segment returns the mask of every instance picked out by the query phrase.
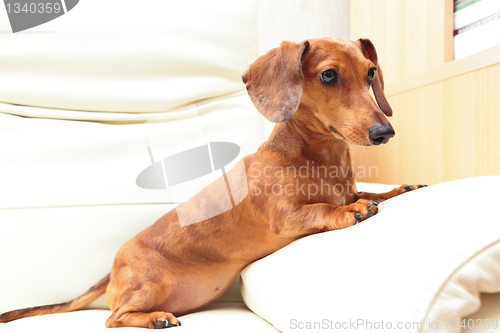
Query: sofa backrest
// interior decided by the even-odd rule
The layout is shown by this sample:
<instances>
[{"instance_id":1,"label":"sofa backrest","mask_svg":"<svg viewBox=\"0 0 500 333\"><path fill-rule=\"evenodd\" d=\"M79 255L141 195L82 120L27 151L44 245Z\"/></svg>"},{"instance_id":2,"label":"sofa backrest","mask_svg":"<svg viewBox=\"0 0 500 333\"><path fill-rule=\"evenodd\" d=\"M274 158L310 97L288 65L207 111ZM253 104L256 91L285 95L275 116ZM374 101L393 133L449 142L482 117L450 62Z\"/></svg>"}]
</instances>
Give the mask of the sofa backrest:
<instances>
[{"instance_id":1,"label":"sofa backrest","mask_svg":"<svg viewBox=\"0 0 500 333\"><path fill-rule=\"evenodd\" d=\"M118 0L86 0L80 2L63 16L34 28L13 34L9 33L10 27L6 15L0 19L0 102L47 108L109 112L164 112L195 103L201 100L225 95L245 89L240 76L258 54L257 31L257 0L238 1L226 0L197 1L143 0L138 2Z\"/></svg>"}]
</instances>

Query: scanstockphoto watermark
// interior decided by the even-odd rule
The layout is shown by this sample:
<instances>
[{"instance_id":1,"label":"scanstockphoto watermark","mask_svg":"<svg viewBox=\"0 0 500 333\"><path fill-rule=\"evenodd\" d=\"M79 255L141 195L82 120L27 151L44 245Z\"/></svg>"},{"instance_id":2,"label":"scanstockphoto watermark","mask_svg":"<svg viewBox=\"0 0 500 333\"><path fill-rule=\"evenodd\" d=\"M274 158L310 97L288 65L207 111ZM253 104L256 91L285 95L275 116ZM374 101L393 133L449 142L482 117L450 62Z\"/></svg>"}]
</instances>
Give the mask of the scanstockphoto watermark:
<instances>
[{"instance_id":1,"label":"scanstockphoto watermark","mask_svg":"<svg viewBox=\"0 0 500 333\"><path fill-rule=\"evenodd\" d=\"M356 167L350 166L342 166L334 165L330 166L320 165L314 165L314 162L307 161L306 164L298 167L293 165L287 166L277 166L265 165L259 162L252 163L248 171L254 176L250 181L249 186L252 189L250 193L257 196L262 194L279 196L282 195L292 196L297 195L307 196L309 199L317 195L335 195L339 196L356 194L355 179L366 178L378 178L378 166L360 166ZM286 179L287 181L275 182L276 179Z\"/></svg>"},{"instance_id":2,"label":"scanstockphoto watermark","mask_svg":"<svg viewBox=\"0 0 500 333\"><path fill-rule=\"evenodd\" d=\"M495 330L499 329L499 321L496 319L463 319L429 319L423 322L413 321L394 321L359 319L350 319L347 321L338 321L330 319L323 319L319 321L302 321L295 319L290 319L290 328L294 330L359 330L363 332L377 330L399 330L403 329L410 330L420 330L424 328L428 330L447 330L451 329L456 330L462 329Z\"/></svg>"},{"instance_id":3,"label":"scanstockphoto watermark","mask_svg":"<svg viewBox=\"0 0 500 333\"><path fill-rule=\"evenodd\" d=\"M347 321L338 321L330 319L323 319L320 321L302 321L295 319L290 319L290 328L300 330L356 330L365 331L380 330L403 329L421 329L423 326L421 322L394 322L381 320L377 321L373 321L366 319L350 319Z\"/></svg>"}]
</instances>

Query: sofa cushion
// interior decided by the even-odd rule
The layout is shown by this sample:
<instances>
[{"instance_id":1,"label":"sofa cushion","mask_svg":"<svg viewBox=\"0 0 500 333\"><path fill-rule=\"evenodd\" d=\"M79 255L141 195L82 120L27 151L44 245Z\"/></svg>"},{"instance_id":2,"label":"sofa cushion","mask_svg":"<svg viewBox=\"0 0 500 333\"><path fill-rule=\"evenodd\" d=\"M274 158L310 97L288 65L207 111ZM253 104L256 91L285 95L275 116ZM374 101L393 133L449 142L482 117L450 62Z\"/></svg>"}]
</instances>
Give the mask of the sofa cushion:
<instances>
[{"instance_id":1,"label":"sofa cushion","mask_svg":"<svg viewBox=\"0 0 500 333\"><path fill-rule=\"evenodd\" d=\"M191 333L195 332L212 333L232 333L236 332L247 333L277 333L278 331L271 325L247 309L243 303L220 303L213 304L204 309L197 312L179 317L182 323L182 327L176 327L174 330L179 333ZM106 332L110 332L110 330L105 328L104 324L107 318L111 315L111 311L107 310L84 310L75 312L47 315L27 318L5 324L0 324L0 331L4 333L35 332L68 333L89 332L95 333ZM120 328L118 332L144 332L143 328Z\"/></svg>"},{"instance_id":2,"label":"sofa cushion","mask_svg":"<svg viewBox=\"0 0 500 333\"><path fill-rule=\"evenodd\" d=\"M126 241L161 217L164 213L174 208L172 204L137 204L106 205L63 207L51 207L24 209L0 209L0 254L2 252L0 282L0 313L20 308L64 302L79 296L110 272L116 252ZM102 296L92 307L104 309L108 308Z\"/></svg>"},{"instance_id":3,"label":"sofa cushion","mask_svg":"<svg viewBox=\"0 0 500 333\"><path fill-rule=\"evenodd\" d=\"M64 302L77 297L82 294L103 277L110 272L116 252L125 242L150 225L165 213L176 206L167 204L140 204L124 205L105 205L70 207L54 207L0 210L0 253L2 253L0 281L0 313L20 308ZM238 277L217 302L242 302ZM109 309L103 295L87 307L93 309Z\"/></svg>"},{"instance_id":4,"label":"sofa cushion","mask_svg":"<svg viewBox=\"0 0 500 333\"><path fill-rule=\"evenodd\" d=\"M58 109L117 112L154 112L169 111L201 100L244 90L240 75L258 55L257 24L257 0L246 1L214 0L209 2L201 0L175 1L142 0L138 3L118 0L83 0L68 13L54 20L24 32L13 34L3 33L0 42L0 102L21 105ZM11 30L6 16L0 20L0 30L5 32Z\"/></svg>"},{"instance_id":5,"label":"sofa cushion","mask_svg":"<svg viewBox=\"0 0 500 333\"><path fill-rule=\"evenodd\" d=\"M327 329L371 331L376 329L389 331L401 327L400 332L436 332L435 323L439 322L439 332L460 332L460 327L453 327L451 323L478 310L480 292L494 293L500 291L500 225L496 211L500 176L465 179L436 185L407 193L382 203L378 214L366 221L353 227L306 237L247 267L242 273L242 294L248 307L283 332L293 332L302 327L309 331Z\"/></svg>"}]
</instances>

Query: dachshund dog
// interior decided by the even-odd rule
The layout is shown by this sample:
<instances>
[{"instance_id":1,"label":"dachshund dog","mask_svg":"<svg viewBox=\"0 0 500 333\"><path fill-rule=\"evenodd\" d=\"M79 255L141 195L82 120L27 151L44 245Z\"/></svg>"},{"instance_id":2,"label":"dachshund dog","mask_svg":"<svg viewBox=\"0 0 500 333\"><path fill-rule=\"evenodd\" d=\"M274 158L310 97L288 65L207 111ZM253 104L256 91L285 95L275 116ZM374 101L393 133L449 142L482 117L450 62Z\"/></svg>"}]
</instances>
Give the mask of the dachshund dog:
<instances>
[{"instance_id":1,"label":"dachshund dog","mask_svg":"<svg viewBox=\"0 0 500 333\"><path fill-rule=\"evenodd\" d=\"M248 93L257 110L270 121L277 123L271 135L255 154L244 157L227 175L225 181L214 182L131 239L117 252L111 272L83 295L68 302L12 311L0 315L0 323L25 317L78 310L83 308L104 293L112 313L105 323L106 327L166 328L180 326L177 316L195 311L216 300L227 288L245 266L278 250L304 236L353 226L377 213L380 202L425 185L404 185L386 193L378 194L357 191L350 153L350 145L371 146L385 144L396 133L386 117L392 115L392 110L384 95L384 83L375 48L369 39L351 40L323 38L298 43L286 42L257 59L242 75ZM229 190L236 203L233 208L217 215L222 194ZM180 208L192 220L200 220L199 216L213 216L200 222L182 225L178 212ZM376 102L369 94L372 87Z\"/></svg>"}]
</instances>

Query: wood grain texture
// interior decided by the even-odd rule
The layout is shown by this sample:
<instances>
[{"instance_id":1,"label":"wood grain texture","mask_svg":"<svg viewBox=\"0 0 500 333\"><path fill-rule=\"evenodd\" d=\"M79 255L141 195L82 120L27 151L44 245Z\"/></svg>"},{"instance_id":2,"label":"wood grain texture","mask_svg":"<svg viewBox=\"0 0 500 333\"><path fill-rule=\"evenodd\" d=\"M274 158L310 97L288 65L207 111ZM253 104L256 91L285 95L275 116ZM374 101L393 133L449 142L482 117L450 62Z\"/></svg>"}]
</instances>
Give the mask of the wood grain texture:
<instances>
[{"instance_id":1,"label":"wood grain texture","mask_svg":"<svg viewBox=\"0 0 500 333\"><path fill-rule=\"evenodd\" d=\"M426 85L444 80L456 76L477 70L483 68L500 63L500 46L495 47L455 61L449 62L443 65L420 74L407 78L399 80L391 84L385 85L385 92L386 96L389 96L397 94Z\"/></svg>"},{"instance_id":2,"label":"wood grain texture","mask_svg":"<svg viewBox=\"0 0 500 333\"><path fill-rule=\"evenodd\" d=\"M445 43L444 48L445 56L445 62L450 62L454 60L454 42L453 38L454 26L454 2L451 0L445 0L444 7L445 5L444 11L445 10L444 32L445 36L444 35Z\"/></svg>"},{"instance_id":3,"label":"wood grain texture","mask_svg":"<svg viewBox=\"0 0 500 333\"><path fill-rule=\"evenodd\" d=\"M376 47L384 74L385 82L389 84L403 78L410 77L424 72L430 69L441 65L450 60L450 52L452 52L452 45L449 38L450 20L450 12L446 16L446 11L452 10L453 0L427 0L413 1L391 0L351 0L350 10L351 14L350 27L351 39L370 38Z\"/></svg>"}]
</instances>

